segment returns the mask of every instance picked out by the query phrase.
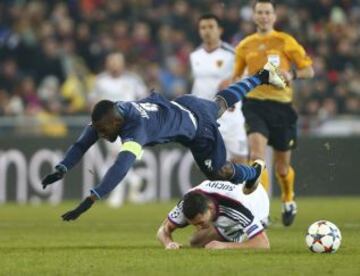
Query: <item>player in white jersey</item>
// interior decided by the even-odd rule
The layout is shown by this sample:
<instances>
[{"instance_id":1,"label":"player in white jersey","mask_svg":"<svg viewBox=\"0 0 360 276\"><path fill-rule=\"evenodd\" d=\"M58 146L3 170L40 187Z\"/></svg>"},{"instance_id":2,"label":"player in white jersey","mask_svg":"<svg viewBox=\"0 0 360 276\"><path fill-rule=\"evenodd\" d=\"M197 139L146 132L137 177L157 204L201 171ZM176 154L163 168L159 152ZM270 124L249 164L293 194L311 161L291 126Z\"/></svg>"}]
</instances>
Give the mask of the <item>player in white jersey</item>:
<instances>
[{"instance_id":1,"label":"player in white jersey","mask_svg":"<svg viewBox=\"0 0 360 276\"><path fill-rule=\"evenodd\" d=\"M92 105L100 100L123 101L135 101L144 97L149 93L142 79L134 73L127 72L125 66L125 62L123 54L119 52L115 52L110 54L106 57L105 66L105 71L98 75L96 79L94 89L89 95L90 105ZM110 194L108 201L109 205L113 207L120 207L124 201L125 193L125 185L118 185L116 189ZM141 179L131 169L124 181L128 183L130 187L129 189L130 197L134 195L137 189L141 184ZM120 151L122 143L119 137L115 143L106 143L106 147L114 160ZM106 171L109 165L104 163L104 172Z\"/></svg>"},{"instance_id":2,"label":"player in white jersey","mask_svg":"<svg viewBox=\"0 0 360 276\"><path fill-rule=\"evenodd\" d=\"M197 230L193 235L190 241L191 247L202 247L215 249L236 248L258 248L269 249L270 245L262 221L268 217L269 213L269 199L265 189L260 185L251 195L244 195L242 188L243 184L235 185L226 181L212 181L206 180L199 185L191 189L175 207L170 212L160 227L157 236L166 249L179 249L182 245L173 240L172 233L178 228L186 227L190 224L195 226Z\"/></svg>"},{"instance_id":3,"label":"player in white jersey","mask_svg":"<svg viewBox=\"0 0 360 276\"><path fill-rule=\"evenodd\" d=\"M147 95L147 89L143 81L140 77L133 73L127 72L125 69L125 61L122 53L118 52L114 52L109 54L106 58L105 67L105 71L101 73L96 77L94 89L89 95L90 103L95 103L101 100L122 101L134 101L142 98Z\"/></svg>"},{"instance_id":4,"label":"player in white jersey","mask_svg":"<svg viewBox=\"0 0 360 276\"><path fill-rule=\"evenodd\" d=\"M214 14L207 14L200 17L198 25L199 29L199 34L202 40L203 44L190 54L190 61L194 82L192 90L192 94L205 99L212 100L219 89L222 82L231 77L233 69L235 57L234 49L228 44L220 40L222 31L219 20ZM244 126L244 118L241 109L241 103L237 103L234 108L228 110L218 121L220 125L219 129L224 139L228 158L235 162L243 163L247 161L248 151L247 142L247 138Z\"/></svg>"}]
</instances>

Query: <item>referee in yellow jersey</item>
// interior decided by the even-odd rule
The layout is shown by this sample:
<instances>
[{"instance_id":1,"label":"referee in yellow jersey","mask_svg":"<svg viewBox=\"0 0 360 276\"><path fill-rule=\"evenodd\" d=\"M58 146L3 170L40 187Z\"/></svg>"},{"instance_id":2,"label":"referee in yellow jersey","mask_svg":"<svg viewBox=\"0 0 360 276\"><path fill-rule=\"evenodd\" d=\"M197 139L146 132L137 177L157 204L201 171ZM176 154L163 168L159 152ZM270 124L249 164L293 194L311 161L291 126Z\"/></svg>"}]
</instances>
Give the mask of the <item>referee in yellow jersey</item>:
<instances>
[{"instance_id":1,"label":"referee in yellow jersey","mask_svg":"<svg viewBox=\"0 0 360 276\"><path fill-rule=\"evenodd\" d=\"M249 144L251 160L265 159L266 145L270 145L274 150L274 164L277 180L281 188L282 210L282 222L286 227L293 223L297 210L296 204L294 200L294 185L295 173L290 164L291 158L291 150L296 147L297 135L296 131L297 115L292 106L293 91L291 85L292 80L310 78L314 76L311 59L307 56L303 47L289 34L273 30L276 19L275 4L272 0L257 0L253 7L253 19L257 27L257 32L243 39L236 47L236 58L233 76L233 80L239 79L247 68L248 74L253 74L258 71L269 61L278 66L282 72L288 84L287 88L281 89L268 85L259 86L249 93L243 105L243 111L245 118ZM268 173L264 171L261 181L267 190L269 185Z\"/></svg>"}]
</instances>

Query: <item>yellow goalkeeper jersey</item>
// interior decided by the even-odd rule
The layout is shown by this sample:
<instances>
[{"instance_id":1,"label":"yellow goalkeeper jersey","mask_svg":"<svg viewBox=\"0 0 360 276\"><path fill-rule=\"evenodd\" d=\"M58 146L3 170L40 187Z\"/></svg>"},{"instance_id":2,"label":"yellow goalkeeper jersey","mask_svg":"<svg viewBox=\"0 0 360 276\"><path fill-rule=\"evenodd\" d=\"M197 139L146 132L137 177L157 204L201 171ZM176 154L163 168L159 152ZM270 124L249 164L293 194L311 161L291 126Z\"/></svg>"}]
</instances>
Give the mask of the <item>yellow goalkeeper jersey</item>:
<instances>
[{"instance_id":1,"label":"yellow goalkeeper jersey","mask_svg":"<svg viewBox=\"0 0 360 276\"><path fill-rule=\"evenodd\" d=\"M238 44L236 48L236 57L233 77L238 78L242 76L246 68L249 75L255 74L257 72L269 61L280 67L280 71L290 71L293 65L298 69L302 69L311 65L312 61L303 48L291 35L281 32L273 31L268 34L262 35L256 33L247 37ZM288 86L283 89L276 88L270 85L261 85L250 92L247 96L248 98L264 100L270 100L287 103L292 101L293 95L292 88Z\"/></svg>"}]
</instances>

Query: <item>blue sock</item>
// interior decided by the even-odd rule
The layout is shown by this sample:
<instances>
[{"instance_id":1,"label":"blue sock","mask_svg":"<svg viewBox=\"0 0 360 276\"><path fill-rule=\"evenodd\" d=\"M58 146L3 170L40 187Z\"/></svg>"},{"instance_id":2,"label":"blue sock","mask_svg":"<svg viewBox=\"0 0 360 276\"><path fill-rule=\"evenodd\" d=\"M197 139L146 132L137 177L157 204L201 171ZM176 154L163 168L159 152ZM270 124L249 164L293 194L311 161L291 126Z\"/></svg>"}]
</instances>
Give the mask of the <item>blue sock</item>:
<instances>
[{"instance_id":1,"label":"blue sock","mask_svg":"<svg viewBox=\"0 0 360 276\"><path fill-rule=\"evenodd\" d=\"M255 168L250 166L232 163L234 170L234 174L230 180L232 183L237 184L241 183L241 182L254 179L256 176L256 170Z\"/></svg>"},{"instance_id":2,"label":"blue sock","mask_svg":"<svg viewBox=\"0 0 360 276\"><path fill-rule=\"evenodd\" d=\"M254 75L254 76L246 78L240 81L233 84L217 93L216 96L220 97L221 98L226 102L227 106L227 107L231 107L236 103L242 100L246 95L249 92L262 83L260 78L259 75Z\"/></svg>"}]
</instances>

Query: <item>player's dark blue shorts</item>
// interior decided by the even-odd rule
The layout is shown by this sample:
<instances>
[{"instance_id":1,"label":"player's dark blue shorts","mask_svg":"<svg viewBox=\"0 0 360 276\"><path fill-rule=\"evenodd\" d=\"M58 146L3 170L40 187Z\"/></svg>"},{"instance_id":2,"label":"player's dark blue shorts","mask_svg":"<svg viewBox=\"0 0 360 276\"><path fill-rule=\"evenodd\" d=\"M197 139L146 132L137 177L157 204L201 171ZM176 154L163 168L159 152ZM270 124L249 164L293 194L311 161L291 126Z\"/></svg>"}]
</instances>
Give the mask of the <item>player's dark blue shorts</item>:
<instances>
[{"instance_id":1,"label":"player's dark blue shorts","mask_svg":"<svg viewBox=\"0 0 360 276\"><path fill-rule=\"evenodd\" d=\"M189 143L185 145L190 149L197 164L207 177L211 178L211 176L217 175L217 171L225 165L226 161L226 148L222 136L219 131L217 121L218 107L215 102L206 100L193 96L188 95L177 98L175 101L187 108L194 113L198 123L198 129L195 138Z\"/></svg>"}]
</instances>

